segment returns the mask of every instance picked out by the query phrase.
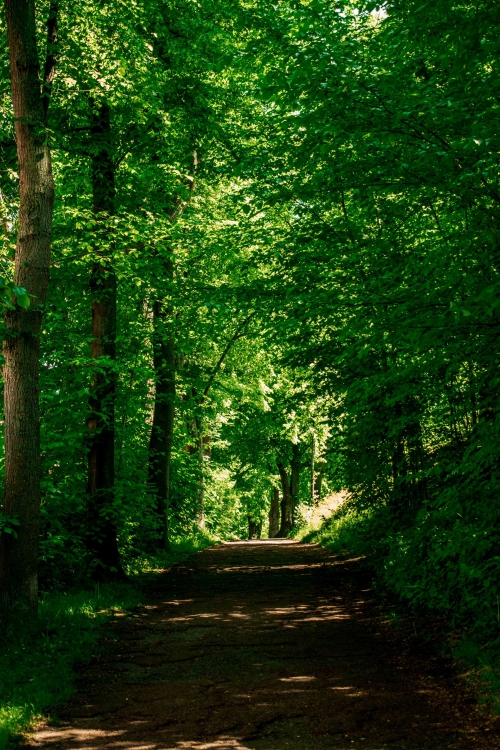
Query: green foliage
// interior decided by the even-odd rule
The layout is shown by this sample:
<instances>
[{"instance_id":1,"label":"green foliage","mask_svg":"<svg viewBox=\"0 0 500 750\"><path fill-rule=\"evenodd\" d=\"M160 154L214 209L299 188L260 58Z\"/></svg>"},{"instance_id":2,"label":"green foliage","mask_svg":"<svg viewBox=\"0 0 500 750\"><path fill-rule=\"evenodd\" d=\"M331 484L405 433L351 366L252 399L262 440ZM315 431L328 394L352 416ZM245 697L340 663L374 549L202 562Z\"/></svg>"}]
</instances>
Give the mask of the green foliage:
<instances>
[{"instance_id":1,"label":"green foliage","mask_svg":"<svg viewBox=\"0 0 500 750\"><path fill-rule=\"evenodd\" d=\"M12 281L7 281L0 277L0 299L4 307L11 310L15 309L16 301L18 305L24 309L28 309L30 306L30 300L29 296L24 288L16 286Z\"/></svg>"},{"instance_id":2,"label":"green foliage","mask_svg":"<svg viewBox=\"0 0 500 750\"><path fill-rule=\"evenodd\" d=\"M51 281L41 337L42 477L41 581L44 592L85 585L99 567L93 547L103 517L115 526L125 569L157 564L162 530L161 501L148 470L154 408L166 398L175 411L169 478L168 516L173 544L205 532L210 538L246 537L250 524L266 523L272 493L294 477L295 523L305 523L318 499L346 489L351 502L315 536L372 556L385 583L416 604L445 612L481 642L495 642L498 624L498 529L500 383L498 360L500 279L498 166L499 6L492 0L454 5L451 0L336 4L332 2L221 3L139 0L128 5L62 4L60 14L61 49L51 103L48 136L53 154L56 193ZM90 521L87 485L89 394L96 373L116 385L116 395L100 418L114 425L115 477L112 500ZM1 82L0 211L3 229L0 257L3 278L12 278L18 184L6 55ZM92 357L90 276L97 263L117 282L116 354ZM104 146L113 165L113 210L94 214L95 163ZM158 396L164 362L157 364L159 345L172 344L176 392ZM0 282L3 305L29 306L29 293ZM108 135L96 132L95 112L105 104L110 112ZM48 7L40 5L40 40Z\"/></svg>"},{"instance_id":3,"label":"green foliage","mask_svg":"<svg viewBox=\"0 0 500 750\"><path fill-rule=\"evenodd\" d=\"M11 535L15 538L17 538L17 533L16 529L19 527L20 523L19 519L14 516L10 516L6 514L2 514L0 517L0 534L4 533Z\"/></svg>"},{"instance_id":4,"label":"green foliage","mask_svg":"<svg viewBox=\"0 0 500 750\"><path fill-rule=\"evenodd\" d=\"M258 86L274 136L265 167L249 166L262 195L266 189L289 223L277 229L275 241L281 255L272 270L269 288L285 290L278 327L286 339L285 355L288 367L310 367L315 392L328 394L342 460L338 465L351 502L314 537L369 556L388 586L417 605L441 611L483 644L498 641L498 517L499 393L497 371L499 319L498 230L498 128L495 118L500 81L496 64L500 16L497 4L405 3L395 1L376 14L371 5L345 6L341 14L333 4L275 5L265 15L266 33L280 40L272 55L260 48L266 72Z\"/></svg>"}]
</instances>

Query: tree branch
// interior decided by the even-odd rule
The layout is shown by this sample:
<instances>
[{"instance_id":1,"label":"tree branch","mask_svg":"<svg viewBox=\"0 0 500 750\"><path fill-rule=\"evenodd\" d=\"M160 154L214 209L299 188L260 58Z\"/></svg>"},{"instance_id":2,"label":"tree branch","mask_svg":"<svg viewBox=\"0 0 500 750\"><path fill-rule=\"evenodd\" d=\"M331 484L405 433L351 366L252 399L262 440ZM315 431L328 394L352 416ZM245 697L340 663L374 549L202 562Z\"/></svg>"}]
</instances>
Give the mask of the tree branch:
<instances>
[{"instance_id":1,"label":"tree branch","mask_svg":"<svg viewBox=\"0 0 500 750\"><path fill-rule=\"evenodd\" d=\"M203 395L199 403L203 404L216 376L220 369L233 344L242 336L242 332L246 327L250 321L256 314L255 310L245 319L228 342L221 355L210 376L207 384L203 392Z\"/></svg>"}]
</instances>

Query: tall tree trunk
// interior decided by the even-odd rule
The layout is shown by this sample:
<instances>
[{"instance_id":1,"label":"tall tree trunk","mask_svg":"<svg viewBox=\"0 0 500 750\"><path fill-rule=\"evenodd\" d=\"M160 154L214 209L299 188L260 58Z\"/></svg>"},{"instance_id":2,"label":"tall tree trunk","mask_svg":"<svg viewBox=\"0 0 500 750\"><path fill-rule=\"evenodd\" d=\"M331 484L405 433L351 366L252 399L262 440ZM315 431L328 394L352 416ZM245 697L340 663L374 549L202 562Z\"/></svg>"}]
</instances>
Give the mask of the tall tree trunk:
<instances>
[{"instance_id":1,"label":"tall tree trunk","mask_svg":"<svg viewBox=\"0 0 500 750\"><path fill-rule=\"evenodd\" d=\"M197 524L199 528L203 530L205 527L205 456L204 441L201 429L201 419L199 425L197 419L198 439L199 476L198 498L197 513Z\"/></svg>"},{"instance_id":2,"label":"tall tree trunk","mask_svg":"<svg viewBox=\"0 0 500 750\"><path fill-rule=\"evenodd\" d=\"M88 426L89 431L88 478L89 546L97 561L96 577L101 580L125 577L120 561L115 516L113 507L115 475L115 413L116 379L115 365L116 351L116 278L110 259L112 252L112 239L110 235L109 218L114 214L115 188L114 174L115 169L111 154L110 109L106 103L99 105L93 115L92 132L94 147L92 166L93 209L96 220L96 259L91 270L90 287L92 295L92 330L91 355L95 363L90 388Z\"/></svg>"},{"instance_id":3,"label":"tall tree trunk","mask_svg":"<svg viewBox=\"0 0 500 750\"><path fill-rule=\"evenodd\" d=\"M195 512L195 518L196 524L200 529L204 529L205 525L204 503L205 487L205 473L204 469L205 453L205 441L202 430L203 421L201 415L193 417L187 421L187 428L190 435L190 441L186 446L188 453L193 456L196 455L198 463L198 481L197 502ZM196 388L192 387L189 398L194 399L197 407L202 405L203 399L199 397Z\"/></svg>"},{"instance_id":4,"label":"tall tree trunk","mask_svg":"<svg viewBox=\"0 0 500 750\"><path fill-rule=\"evenodd\" d=\"M318 461L316 467L315 477L314 482L314 494L315 502L317 503L321 500L322 492L322 484L326 467L326 461Z\"/></svg>"},{"instance_id":5,"label":"tall tree trunk","mask_svg":"<svg viewBox=\"0 0 500 750\"><path fill-rule=\"evenodd\" d=\"M158 299L153 304L153 364L155 375L155 396L153 412L153 421L149 446L148 472L150 481L157 499L157 511L159 515L161 528L161 546L165 549L169 549L170 501L170 473L175 414L176 374L176 345L172 334L166 335L164 324L165 316L174 314L172 310L164 311L164 300ZM170 222L175 222L189 203L195 184L194 176L198 165L197 150L193 149L193 175L189 182L189 196L186 201L177 197L169 214ZM174 263L172 257L163 264L159 287L166 277L172 281L174 274Z\"/></svg>"},{"instance_id":6,"label":"tall tree trunk","mask_svg":"<svg viewBox=\"0 0 500 750\"><path fill-rule=\"evenodd\" d=\"M171 336L166 336L163 325L164 314L161 309L161 304L158 300L153 307L153 357L155 376L155 399L153 415L153 421L149 446L149 480L154 490L157 500L157 508L161 523L163 548L168 548L169 544L170 486L170 468L174 425L176 381L175 345L174 340Z\"/></svg>"},{"instance_id":7,"label":"tall tree trunk","mask_svg":"<svg viewBox=\"0 0 500 750\"><path fill-rule=\"evenodd\" d=\"M291 529L293 524L292 514L293 510L292 503L292 499L290 491L290 487L286 470L281 462L277 462L282 488L282 500L280 506L281 516L279 533L275 536L285 538Z\"/></svg>"},{"instance_id":8,"label":"tall tree trunk","mask_svg":"<svg viewBox=\"0 0 500 750\"><path fill-rule=\"evenodd\" d=\"M274 538L278 534L280 527L280 516L279 495L279 491L277 488L273 488L272 493L270 509L269 514L269 538Z\"/></svg>"},{"instance_id":9,"label":"tall tree trunk","mask_svg":"<svg viewBox=\"0 0 500 750\"><path fill-rule=\"evenodd\" d=\"M291 475L290 478L290 492L292 508L292 525L295 525L295 514L299 499L299 489L300 467L300 451L299 444L292 443Z\"/></svg>"},{"instance_id":10,"label":"tall tree trunk","mask_svg":"<svg viewBox=\"0 0 500 750\"><path fill-rule=\"evenodd\" d=\"M41 469L38 387L39 369L39 341L43 307L48 287L54 192L50 151L45 130L46 108L43 103L36 38L35 0L5 0L10 66L11 87L17 148L20 195L14 281L16 286L25 288L32 297L30 309L16 308L5 315L5 323L10 333L4 345L5 491L3 502L3 515L18 517L17 537L4 533L0 541L0 606L5 612L13 606L36 612L38 591L37 575Z\"/></svg>"},{"instance_id":11,"label":"tall tree trunk","mask_svg":"<svg viewBox=\"0 0 500 750\"><path fill-rule=\"evenodd\" d=\"M312 505L315 501L315 438L312 434L311 441L311 471L310 490L310 494Z\"/></svg>"},{"instance_id":12,"label":"tall tree trunk","mask_svg":"<svg viewBox=\"0 0 500 750\"><path fill-rule=\"evenodd\" d=\"M260 539L261 535L262 525L262 521L258 520L258 521L254 520L249 514L248 519L248 529L249 527L248 538L249 540L256 539Z\"/></svg>"}]
</instances>

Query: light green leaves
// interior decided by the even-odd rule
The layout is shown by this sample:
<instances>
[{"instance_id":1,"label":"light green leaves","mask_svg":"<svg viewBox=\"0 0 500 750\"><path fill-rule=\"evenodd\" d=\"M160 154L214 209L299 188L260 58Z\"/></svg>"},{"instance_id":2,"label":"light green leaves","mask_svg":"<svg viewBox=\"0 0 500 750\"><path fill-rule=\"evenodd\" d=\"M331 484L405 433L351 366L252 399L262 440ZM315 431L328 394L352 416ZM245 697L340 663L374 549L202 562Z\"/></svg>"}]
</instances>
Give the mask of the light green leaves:
<instances>
[{"instance_id":1,"label":"light green leaves","mask_svg":"<svg viewBox=\"0 0 500 750\"><path fill-rule=\"evenodd\" d=\"M16 303L23 309L27 310L30 306L30 299L26 290L22 287L18 287L11 281L0 278L0 300L3 304L5 308L12 310L16 310Z\"/></svg>"},{"instance_id":2,"label":"light green leaves","mask_svg":"<svg viewBox=\"0 0 500 750\"><path fill-rule=\"evenodd\" d=\"M20 287L13 287L13 291L16 297L17 304L22 308L27 310L30 306L30 299L28 294L24 288Z\"/></svg>"}]
</instances>

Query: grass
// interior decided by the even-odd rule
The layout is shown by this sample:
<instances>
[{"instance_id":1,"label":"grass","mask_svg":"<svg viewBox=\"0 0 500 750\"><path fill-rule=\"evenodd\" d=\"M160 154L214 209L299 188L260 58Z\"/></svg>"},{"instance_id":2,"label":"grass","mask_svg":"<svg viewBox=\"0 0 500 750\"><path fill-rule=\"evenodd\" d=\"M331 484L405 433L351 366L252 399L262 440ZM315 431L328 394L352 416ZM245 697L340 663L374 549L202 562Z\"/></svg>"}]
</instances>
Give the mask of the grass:
<instances>
[{"instance_id":1,"label":"grass","mask_svg":"<svg viewBox=\"0 0 500 750\"><path fill-rule=\"evenodd\" d=\"M172 542L169 550L162 551L149 554L144 553L127 566L127 573L130 575L137 575L142 576L156 573L176 563L181 561L187 557L217 543L218 539L205 532L200 530L197 534L186 538L177 539Z\"/></svg>"},{"instance_id":2,"label":"grass","mask_svg":"<svg viewBox=\"0 0 500 750\"><path fill-rule=\"evenodd\" d=\"M306 514L296 532L296 539L308 543L316 543L340 553L353 552L360 554L366 554L370 546L364 538L365 529L359 534L359 515L352 507L345 505L345 493L337 493L325 499Z\"/></svg>"},{"instance_id":3,"label":"grass","mask_svg":"<svg viewBox=\"0 0 500 750\"><path fill-rule=\"evenodd\" d=\"M47 718L49 709L67 701L73 695L77 665L87 662L96 651L103 626L115 613L140 605L142 597L140 583L143 578L169 566L214 543L214 539L201 533L195 537L174 543L170 551L141 558L129 567L130 583L106 584L94 587L90 590L66 593L50 593L41 597L37 619L15 621L0 632L2 643L0 647L0 750L5 750L10 742L27 734L42 718Z\"/></svg>"},{"instance_id":4,"label":"grass","mask_svg":"<svg viewBox=\"0 0 500 750\"><path fill-rule=\"evenodd\" d=\"M73 691L76 665L89 659L96 645L102 624L116 612L137 605L140 601L140 591L131 584L108 584L97 587L93 590L67 594L52 594L44 597L39 604L38 618L14 622L2 632L3 645L0 652L0 750L4 750L10 738L27 731L41 718L46 708L68 700Z\"/></svg>"},{"instance_id":5,"label":"grass","mask_svg":"<svg viewBox=\"0 0 500 750\"><path fill-rule=\"evenodd\" d=\"M484 644L472 637L454 633L451 642L451 652L460 667L466 671L463 675L475 688L481 703L486 703L496 714L500 714L500 638L491 644Z\"/></svg>"}]
</instances>

